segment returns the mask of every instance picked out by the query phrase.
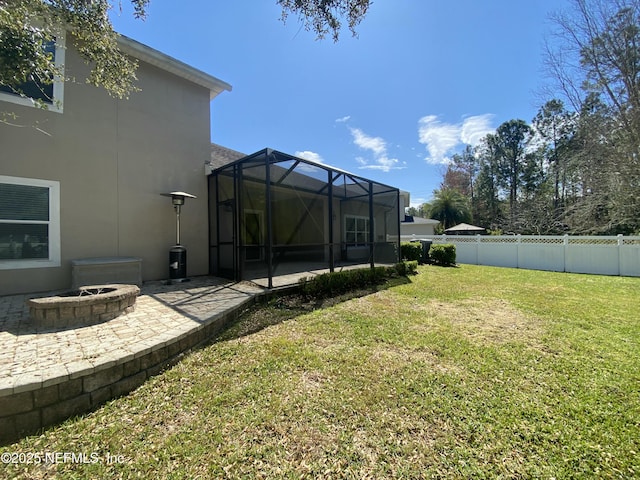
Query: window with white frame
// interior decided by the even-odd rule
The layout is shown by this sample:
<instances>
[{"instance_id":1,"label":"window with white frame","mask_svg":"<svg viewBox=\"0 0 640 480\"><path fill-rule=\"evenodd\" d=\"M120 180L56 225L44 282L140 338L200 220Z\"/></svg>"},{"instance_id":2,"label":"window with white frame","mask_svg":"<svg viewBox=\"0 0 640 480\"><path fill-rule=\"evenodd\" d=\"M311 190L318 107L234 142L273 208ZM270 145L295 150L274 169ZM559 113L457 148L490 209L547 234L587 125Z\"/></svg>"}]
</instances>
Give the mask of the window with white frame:
<instances>
[{"instance_id":1,"label":"window with white frame","mask_svg":"<svg viewBox=\"0 0 640 480\"><path fill-rule=\"evenodd\" d=\"M16 269L60 266L60 219L59 182L44 180L4 176L0 175L0 269Z\"/></svg>"},{"instance_id":2,"label":"window with white frame","mask_svg":"<svg viewBox=\"0 0 640 480\"><path fill-rule=\"evenodd\" d=\"M370 221L369 217L348 215L345 215L345 227L344 231L345 235L345 242L347 246L365 246L369 244L370 238Z\"/></svg>"},{"instance_id":3,"label":"window with white frame","mask_svg":"<svg viewBox=\"0 0 640 480\"><path fill-rule=\"evenodd\" d=\"M4 85L0 85L0 100L12 103L28 106L39 106L62 114L63 108L64 80L62 76L55 76L51 82L46 82L41 79L33 78L16 88L14 88ZM62 32L56 36L55 40L49 42L44 45L45 51L51 55L57 68L64 71L65 43L65 37Z\"/></svg>"}]
</instances>

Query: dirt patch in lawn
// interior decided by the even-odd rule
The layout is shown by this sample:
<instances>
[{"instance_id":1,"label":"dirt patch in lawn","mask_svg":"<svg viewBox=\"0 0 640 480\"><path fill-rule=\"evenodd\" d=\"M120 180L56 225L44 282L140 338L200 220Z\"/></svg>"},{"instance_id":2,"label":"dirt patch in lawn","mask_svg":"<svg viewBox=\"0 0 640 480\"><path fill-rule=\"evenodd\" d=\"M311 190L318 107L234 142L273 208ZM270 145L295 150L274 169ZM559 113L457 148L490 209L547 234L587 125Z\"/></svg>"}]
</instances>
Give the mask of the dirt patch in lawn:
<instances>
[{"instance_id":1,"label":"dirt patch in lawn","mask_svg":"<svg viewBox=\"0 0 640 480\"><path fill-rule=\"evenodd\" d=\"M452 325L454 329L469 339L485 343L500 344L511 342L523 342L535 347L542 347L540 338L543 332L543 326L540 319L532 315L522 312L506 301L498 299L484 299L471 298L450 303L437 301L430 301L427 307L439 320L448 320Z\"/></svg>"}]
</instances>

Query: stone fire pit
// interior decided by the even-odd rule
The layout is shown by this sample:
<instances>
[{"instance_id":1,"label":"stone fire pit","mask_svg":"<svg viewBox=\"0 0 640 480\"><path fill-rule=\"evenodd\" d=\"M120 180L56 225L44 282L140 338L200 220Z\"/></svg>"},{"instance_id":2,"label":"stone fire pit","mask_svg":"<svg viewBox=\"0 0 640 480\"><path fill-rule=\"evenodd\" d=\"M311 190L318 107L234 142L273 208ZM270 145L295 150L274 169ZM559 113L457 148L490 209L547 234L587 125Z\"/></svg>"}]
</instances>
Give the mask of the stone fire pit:
<instances>
[{"instance_id":1,"label":"stone fire pit","mask_svg":"<svg viewBox=\"0 0 640 480\"><path fill-rule=\"evenodd\" d=\"M62 328L91 325L112 319L124 313L131 313L135 308L135 301L141 290L135 285L112 284L110 285L101 285L83 286L77 290L61 293L54 296L29 299L25 302L29 308L29 315L36 325L43 327Z\"/></svg>"}]
</instances>

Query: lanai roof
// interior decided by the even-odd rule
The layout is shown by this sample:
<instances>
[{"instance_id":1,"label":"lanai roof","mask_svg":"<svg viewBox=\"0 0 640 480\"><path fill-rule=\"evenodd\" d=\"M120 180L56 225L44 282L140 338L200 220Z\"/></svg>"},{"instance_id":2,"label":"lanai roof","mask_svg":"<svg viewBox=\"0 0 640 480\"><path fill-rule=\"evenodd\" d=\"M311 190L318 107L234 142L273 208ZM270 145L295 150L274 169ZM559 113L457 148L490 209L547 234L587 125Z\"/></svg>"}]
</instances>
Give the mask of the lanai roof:
<instances>
[{"instance_id":1,"label":"lanai roof","mask_svg":"<svg viewBox=\"0 0 640 480\"><path fill-rule=\"evenodd\" d=\"M262 182L266 181L266 173L264 169L250 168L247 174L247 166L259 167L268 161L272 166L270 174L271 183L283 186L294 186L312 193L319 193L327 189L329 171L334 182L343 177L343 182L339 186L334 185L334 195L339 197L350 198L367 195L369 191L364 188L364 184L372 184L372 194L378 194L397 191L397 188L377 182L329 165L302 158L267 148L250 155L238 159L214 170L214 173L221 173L226 169L230 169L237 164L242 164L245 178ZM284 167L276 164L284 164Z\"/></svg>"}]
</instances>

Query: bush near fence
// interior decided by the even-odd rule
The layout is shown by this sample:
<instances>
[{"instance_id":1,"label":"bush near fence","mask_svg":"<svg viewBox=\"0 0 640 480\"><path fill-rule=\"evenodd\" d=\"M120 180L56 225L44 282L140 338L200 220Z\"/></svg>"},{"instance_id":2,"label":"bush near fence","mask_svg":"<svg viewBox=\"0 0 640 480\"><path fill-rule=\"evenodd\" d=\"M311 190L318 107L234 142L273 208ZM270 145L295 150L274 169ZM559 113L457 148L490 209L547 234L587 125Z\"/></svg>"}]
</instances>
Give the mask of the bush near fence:
<instances>
[{"instance_id":1,"label":"bush near fence","mask_svg":"<svg viewBox=\"0 0 640 480\"><path fill-rule=\"evenodd\" d=\"M435 244L431 245L430 252L430 258L433 263L444 266L451 266L456 264L456 249L455 245L451 244Z\"/></svg>"},{"instance_id":2,"label":"bush near fence","mask_svg":"<svg viewBox=\"0 0 640 480\"><path fill-rule=\"evenodd\" d=\"M422 244L419 242L401 242L401 254L402 260L413 261L420 261L422 256Z\"/></svg>"}]
</instances>

